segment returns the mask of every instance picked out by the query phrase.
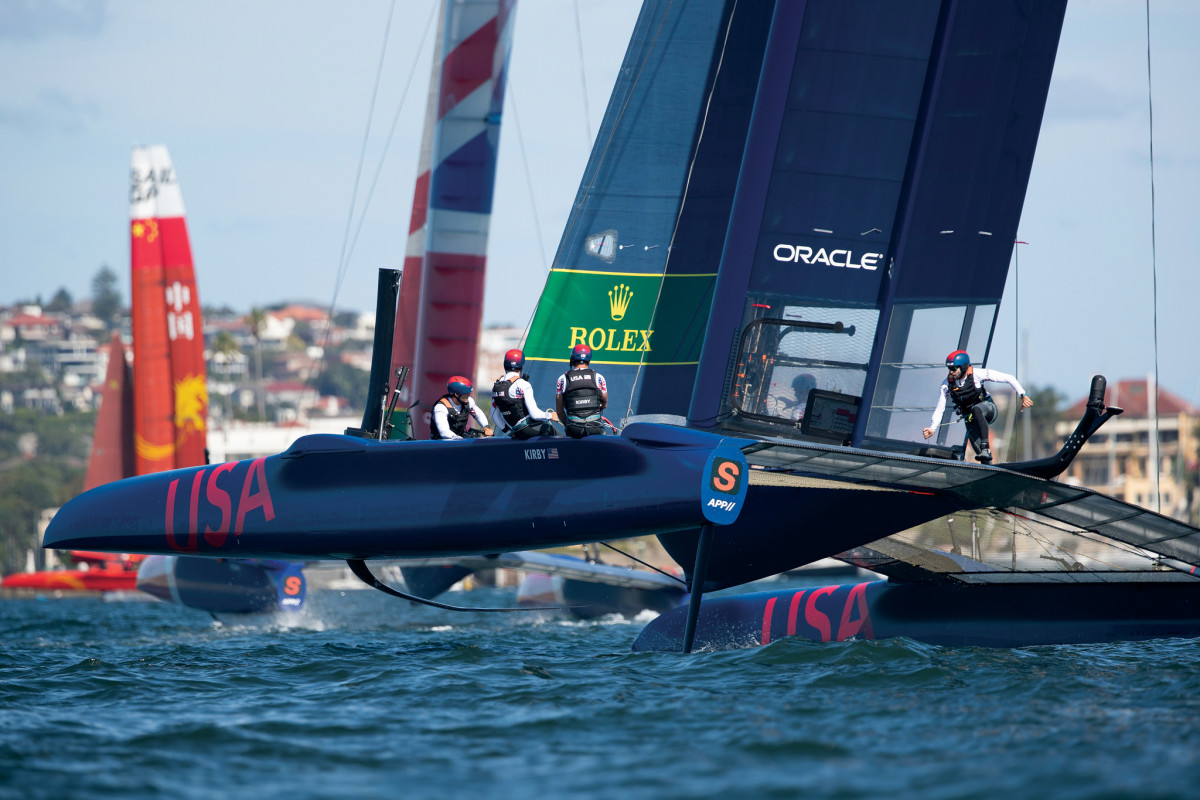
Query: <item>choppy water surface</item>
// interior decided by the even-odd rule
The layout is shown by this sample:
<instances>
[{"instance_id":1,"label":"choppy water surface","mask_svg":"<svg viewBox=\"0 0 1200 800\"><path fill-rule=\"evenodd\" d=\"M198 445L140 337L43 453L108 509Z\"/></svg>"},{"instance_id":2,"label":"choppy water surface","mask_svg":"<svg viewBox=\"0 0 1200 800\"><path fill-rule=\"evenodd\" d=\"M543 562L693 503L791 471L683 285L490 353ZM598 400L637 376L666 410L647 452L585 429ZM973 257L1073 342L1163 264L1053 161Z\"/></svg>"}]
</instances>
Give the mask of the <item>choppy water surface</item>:
<instances>
[{"instance_id":1,"label":"choppy water surface","mask_svg":"<svg viewBox=\"0 0 1200 800\"><path fill-rule=\"evenodd\" d=\"M634 654L628 648L643 622L574 623L522 615L468 615L417 607L365 590L313 593L308 616L294 624L218 624L202 613L153 602L106 602L96 599L0 600L0 798L458 798L477 795L491 798L826 797L887 797L1200 797L1200 640L1019 649L940 648L905 640L820 644L785 639L760 649L692 654ZM458 600L475 604L511 604L511 594L489 589Z\"/></svg>"}]
</instances>

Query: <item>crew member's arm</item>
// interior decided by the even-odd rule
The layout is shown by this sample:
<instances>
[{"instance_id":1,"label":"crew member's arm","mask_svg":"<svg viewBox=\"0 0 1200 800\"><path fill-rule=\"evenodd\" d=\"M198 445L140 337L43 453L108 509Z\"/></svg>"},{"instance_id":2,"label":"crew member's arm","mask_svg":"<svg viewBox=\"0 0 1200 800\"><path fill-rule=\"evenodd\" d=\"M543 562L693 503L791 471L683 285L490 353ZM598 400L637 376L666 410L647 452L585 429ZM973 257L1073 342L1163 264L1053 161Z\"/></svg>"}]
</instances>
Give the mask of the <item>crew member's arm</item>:
<instances>
[{"instance_id":1,"label":"crew member's arm","mask_svg":"<svg viewBox=\"0 0 1200 800\"><path fill-rule=\"evenodd\" d=\"M597 372L595 376L597 386L600 390L601 393L600 397L601 403L600 412L602 413L607 408L608 400L607 386L604 377Z\"/></svg>"},{"instance_id":2,"label":"crew member's arm","mask_svg":"<svg viewBox=\"0 0 1200 800\"><path fill-rule=\"evenodd\" d=\"M491 409L490 416L496 431L507 432L507 424L499 410L494 404Z\"/></svg>"},{"instance_id":3,"label":"crew member's arm","mask_svg":"<svg viewBox=\"0 0 1200 800\"><path fill-rule=\"evenodd\" d=\"M1017 394L1021 401L1022 409L1032 407L1033 401L1028 396L1016 377L996 370L981 369L976 372L983 374L979 377L981 382L1000 382L1008 384Z\"/></svg>"},{"instance_id":4,"label":"crew member's arm","mask_svg":"<svg viewBox=\"0 0 1200 800\"><path fill-rule=\"evenodd\" d=\"M927 439L932 437L936 431L939 425L945 409L949 388L948 381L944 380L939 389L939 397L931 419L930 425L923 430L923 436Z\"/></svg>"},{"instance_id":5,"label":"crew member's arm","mask_svg":"<svg viewBox=\"0 0 1200 800\"><path fill-rule=\"evenodd\" d=\"M491 426L487 417L474 401L474 398L468 398L469 410L471 415L479 426L483 429L485 436L493 436L494 430Z\"/></svg>"},{"instance_id":6,"label":"crew member's arm","mask_svg":"<svg viewBox=\"0 0 1200 800\"><path fill-rule=\"evenodd\" d=\"M563 395L565 390L566 382L565 374L558 378L556 386L556 412L559 420L565 420L565 415Z\"/></svg>"},{"instance_id":7,"label":"crew member's arm","mask_svg":"<svg viewBox=\"0 0 1200 800\"><path fill-rule=\"evenodd\" d=\"M440 400L434 405L433 414L433 419L436 427L443 439L451 440L455 440L463 438L450 429L448 422L448 410L444 402Z\"/></svg>"},{"instance_id":8,"label":"crew member's arm","mask_svg":"<svg viewBox=\"0 0 1200 800\"><path fill-rule=\"evenodd\" d=\"M555 412L547 410L542 410L536 403L532 386L527 380L522 379L513 384L516 388L518 395L522 397L527 414L532 420L540 422L550 420L557 421L558 418Z\"/></svg>"}]
</instances>

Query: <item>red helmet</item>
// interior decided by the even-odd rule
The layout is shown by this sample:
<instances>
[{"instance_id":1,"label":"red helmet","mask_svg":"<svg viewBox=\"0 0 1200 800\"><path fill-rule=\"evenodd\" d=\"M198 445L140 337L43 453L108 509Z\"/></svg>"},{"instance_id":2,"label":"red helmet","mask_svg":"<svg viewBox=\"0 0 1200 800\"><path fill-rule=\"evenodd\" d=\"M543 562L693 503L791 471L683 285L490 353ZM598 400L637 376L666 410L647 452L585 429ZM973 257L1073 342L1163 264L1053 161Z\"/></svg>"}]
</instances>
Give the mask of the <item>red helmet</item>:
<instances>
[{"instance_id":1,"label":"red helmet","mask_svg":"<svg viewBox=\"0 0 1200 800\"><path fill-rule=\"evenodd\" d=\"M573 347L570 358L570 363L590 363L592 350L589 346L582 344L578 344Z\"/></svg>"},{"instance_id":2,"label":"red helmet","mask_svg":"<svg viewBox=\"0 0 1200 800\"><path fill-rule=\"evenodd\" d=\"M456 375L451 377L447 384L447 389L449 393L457 395L464 394L470 395L473 391L473 384L468 378Z\"/></svg>"},{"instance_id":3,"label":"red helmet","mask_svg":"<svg viewBox=\"0 0 1200 800\"><path fill-rule=\"evenodd\" d=\"M506 371L514 372L518 372L523 368L524 360L523 352L519 349L511 349L505 354L503 364Z\"/></svg>"},{"instance_id":4,"label":"red helmet","mask_svg":"<svg viewBox=\"0 0 1200 800\"><path fill-rule=\"evenodd\" d=\"M961 350L957 350L950 353L946 358L946 365L948 370L952 370L960 368L965 368L970 366L970 361L969 356L966 351Z\"/></svg>"}]
</instances>

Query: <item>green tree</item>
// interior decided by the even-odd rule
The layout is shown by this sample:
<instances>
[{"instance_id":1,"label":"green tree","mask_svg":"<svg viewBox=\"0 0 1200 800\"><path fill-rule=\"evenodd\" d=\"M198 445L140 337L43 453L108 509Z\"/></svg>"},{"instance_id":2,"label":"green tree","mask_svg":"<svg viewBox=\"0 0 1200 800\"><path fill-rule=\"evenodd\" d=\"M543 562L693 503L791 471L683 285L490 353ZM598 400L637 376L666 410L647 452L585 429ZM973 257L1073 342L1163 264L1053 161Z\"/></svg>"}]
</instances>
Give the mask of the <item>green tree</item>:
<instances>
[{"instance_id":1,"label":"green tree","mask_svg":"<svg viewBox=\"0 0 1200 800\"><path fill-rule=\"evenodd\" d=\"M347 399L357 406L366 396L369 379L369 372L351 366L341 361L335 353L327 353L323 370L315 383L318 392L322 395L334 396Z\"/></svg>"},{"instance_id":2,"label":"green tree","mask_svg":"<svg viewBox=\"0 0 1200 800\"><path fill-rule=\"evenodd\" d=\"M46 312L69 312L72 308L74 304L73 298L69 291L64 287L60 287L45 307Z\"/></svg>"},{"instance_id":3,"label":"green tree","mask_svg":"<svg viewBox=\"0 0 1200 800\"><path fill-rule=\"evenodd\" d=\"M266 325L266 313L262 308L254 307L244 319L255 341L256 396L259 419L265 422L266 418L265 401L263 385L262 352L262 338Z\"/></svg>"},{"instance_id":4,"label":"green tree","mask_svg":"<svg viewBox=\"0 0 1200 800\"><path fill-rule=\"evenodd\" d=\"M17 409L12 414L0 415L0 569L7 573L24 568L24 552L36 546L36 529L42 510L60 506L81 490L95 417L94 413L66 412L61 415L49 415L26 409ZM17 441L32 434L38 438L37 456L27 457L21 454Z\"/></svg>"},{"instance_id":5,"label":"green tree","mask_svg":"<svg viewBox=\"0 0 1200 800\"><path fill-rule=\"evenodd\" d=\"M1027 385L1028 396L1034 401L1033 407L1025 410L1016 416L1013 434L1013 443L1011 451L1013 459L1033 459L1048 456L1058 451L1062 444L1054 428L1061 417L1062 403L1067 399L1052 387L1039 387ZM1031 446L1026 448L1026 436Z\"/></svg>"},{"instance_id":6,"label":"green tree","mask_svg":"<svg viewBox=\"0 0 1200 800\"><path fill-rule=\"evenodd\" d=\"M108 265L104 263L93 278L92 283L92 310L94 315L103 321L110 330L116 326L122 307L122 299L118 286L118 277Z\"/></svg>"},{"instance_id":7,"label":"green tree","mask_svg":"<svg viewBox=\"0 0 1200 800\"><path fill-rule=\"evenodd\" d=\"M228 331L222 330L217 333L211 346L212 356L220 356L224 362L228 363L241 354L241 350L235 338ZM228 418L233 419L234 411L228 393L225 397L226 403L225 411Z\"/></svg>"}]
</instances>

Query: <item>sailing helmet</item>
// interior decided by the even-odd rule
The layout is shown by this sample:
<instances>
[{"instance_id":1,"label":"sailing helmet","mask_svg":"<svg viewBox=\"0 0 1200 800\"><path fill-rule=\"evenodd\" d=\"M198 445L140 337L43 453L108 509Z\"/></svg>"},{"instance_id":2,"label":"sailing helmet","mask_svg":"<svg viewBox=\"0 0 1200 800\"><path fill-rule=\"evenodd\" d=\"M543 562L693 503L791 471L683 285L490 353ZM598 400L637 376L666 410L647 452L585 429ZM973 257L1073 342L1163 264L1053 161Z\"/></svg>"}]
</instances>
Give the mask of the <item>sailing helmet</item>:
<instances>
[{"instance_id":1,"label":"sailing helmet","mask_svg":"<svg viewBox=\"0 0 1200 800\"><path fill-rule=\"evenodd\" d=\"M797 396L801 394L805 394L816 386L816 377L810 373L800 373L792 380L792 387Z\"/></svg>"},{"instance_id":2,"label":"sailing helmet","mask_svg":"<svg viewBox=\"0 0 1200 800\"><path fill-rule=\"evenodd\" d=\"M571 352L570 361L572 364L579 363L585 364L590 363L592 350L589 346L582 344L575 345Z\"/></svg>"},{"instance_id":3,"label":"sailing helmet","mask_svg":"<svg viewBox=\"0 0 1200 800\"><path fill-rule=\"evenodd\" d=\"M523 353L520 349L511 349L505 353L503 364L505 370L511 372L519 372L522 368L525 360Z\"/></svg>"},{"instance_id":4,"label":"sailing helmet","mask_svg":"<svg viewBox=\"0 0 1200 800\"><path fill-rule=\"evenodd\" d=\"M473 391L473 384L468 378L456 375L451 377L447 384L447 389L450 394L459 395L470 395Z\"/></svg>"},{"instance_id":5,"label":"sailing helmet","mask_svg":"<svg viewBox=\"0 0 1200 800\"><path fill-rule=\"evenodd\" d=\"M957 350L950 353L946 358L946 366L948 370L953 370L959 368L965 369L971 366L969 356L967 352L962 350Z\"/></svg>"}]
</instances>

